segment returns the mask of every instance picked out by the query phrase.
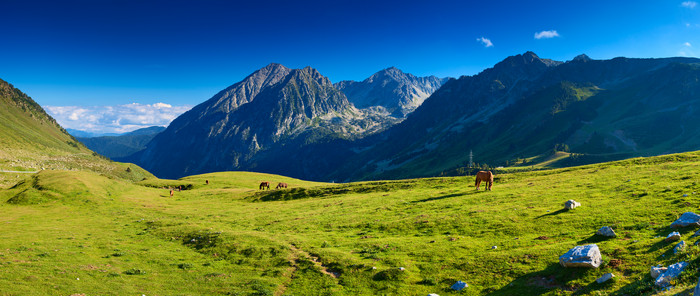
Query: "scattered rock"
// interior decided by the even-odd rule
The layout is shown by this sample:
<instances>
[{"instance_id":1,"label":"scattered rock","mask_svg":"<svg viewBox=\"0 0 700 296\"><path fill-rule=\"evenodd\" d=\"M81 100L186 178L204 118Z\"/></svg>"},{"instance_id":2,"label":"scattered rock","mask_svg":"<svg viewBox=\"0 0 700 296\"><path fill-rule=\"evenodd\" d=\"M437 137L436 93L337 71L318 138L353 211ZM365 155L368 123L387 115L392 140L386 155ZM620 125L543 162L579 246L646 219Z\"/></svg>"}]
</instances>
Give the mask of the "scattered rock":
<instances>
[{"instance_id":1,"label":"scattered rock","mask_svg":"<svg viewBox=\"0 0 700 296\"><path fill-rule=\"evenodd\" d=\"M429 296L439 296L439 295L434 293L430 293L430 294L427 295Z\"/></svg>"},{"instance_id":2,"label":"scattered rock","mask_svg":"<svg viewBox=\"0 0 700 296\"><path fill-rule=\"evenodd\" d=\"M673 228L677 227L696 226L700 226L700 215L696 214L692 212L687 212L682 214L680 218L679 218L669 226Z\"/></svg>"},{"instance_id":3,"label":"scattered rock","mask_svg":"<svg viewBox=\"0 0 700 296\"><path fill-rule=\"evenodd\" d=\"M686 246L686 245L685 241L681 241L674 247L673 252L675 254L679 252L684 250Z\"/></svg>"},{"instance_id":4,"label":"scattered rock","mask_svg":"<svg viewBox=\"0 0 700 296\"><path fill-rule=\"evenodd\" d=\"M671 281L680 275L685 268L687 267L688 263L686 262L681 262L670 265L667 270L656 278L655 284L660 287L664 287L669 286Z\"/></svg>"},{"instance_id":5,"label":"scattered rock","mask_svg":"<svg viewBox=\"0 0 700 296\"><path fill-rule=\"evenodd\" d=\"M462 289L469 287L467 286L469 285L462 281L458 281L450 287L452 290L459 291L464 290Z\"/></svg>"},{"instance_id":6,"label":"scattered rock","mask_svg":"<svg viewBox=\"0 0 700 296\"><path fill-rule=\"evenodd\" d=\"M698 282L698 283L695 288L693 294L694 295L700 295L700 278Z\"/></svg>"},{"instance_id":7,"label":"scattered rock","mask_svg":"<svg viewBox=\"0 0 700 296\"><path fill-rule=\"evenodd\" d=\"M567 200L564 205L565 209L571 210L582 205L580 203L575 201L576 200Z\"/></svg>"},{"instance_id":8,"label":"scattered rock","mask_svg":"<svg viewBox=\"0 0 700 296\"><path fill-rule=\"evenodd\" d=\"M683 194L683 197L688 197L688 194Z\"/></svg>"},{"instance_id":9,"label":"scattered rock","mask_svg":"<svg viewBox=\"0 0 700 296\"><path fill-rule=\"evenodd\" d=\"M560 264L564 267L588 267L597 268L601 265L602 260L599 248L596 244L588 244L590 245L577 246L573 248L563 255L559 257Z\"/></svg>"},{"instance_id":10,"label":"scattered rock","mask_svg":"<svg viewBox=\"0 0 700 296\"><path fill-rule=\"evenodd\" d=\"M680 240L681 236L679 232L673 232L669 234L665 240L667 242L675 241Z\"/></svg>"},{"instance_id":11,"label":"scattered rock","mask_svg":"<svg viewBox=\"0 0 700 296\"><path fill-rule=\"evenodd\" d=\"M650 272L651 277L655 279L657 279L659 276L667 271L667 268L660 265L656 266L652 266Z\"/></svg>"},{"instance_id":12,"label":"scattered rock","mask_svg":"<svg viewBox=\"0 0 700 296\"><path fill-rule=\"evenodd\" d=\"M491 249L497 249L497 246L492 246Z\"/></svg>"},{"instance_id":13,"label":"scattered rock","mask_svg":"<svg viewBox=\"0 0 700 296\"><path fill-rule=\"evenodd\" d=\"M608 226L604 226L597 231L596 234L608 237L616 237L616 234L612 228Z\"/></svg>"},{"instance_id":14,"label":"scattered rock","mask_svg":"<svg viewBox=\"0 0 700 296\"><path fill-rule=\"evenodd\" d=\"M600 284L606 282L611 279L615 277L614 274L610 273L607 273L605 274L596 280L596 282Z\"/></svg>"},{"instance_id":15,"label":"scattered rock","mask_svg":"<svg viewBox=\"0 0 700 296\"><path fill-rule=\"evenodd\" d=\"M696 231L690 238L694 238L695 237L700 236L700 230Z\"/></svg>"},{"instance_id":16,"label":"scattered rock","mask_svg":"<svg viewBox=\"0 0 700 296\"><path fill-rule=\"evenodd\" d=\"M400 271L404 271L406 269L404 267L400 267L398 268Z\"/></svg>"}]
</instances>

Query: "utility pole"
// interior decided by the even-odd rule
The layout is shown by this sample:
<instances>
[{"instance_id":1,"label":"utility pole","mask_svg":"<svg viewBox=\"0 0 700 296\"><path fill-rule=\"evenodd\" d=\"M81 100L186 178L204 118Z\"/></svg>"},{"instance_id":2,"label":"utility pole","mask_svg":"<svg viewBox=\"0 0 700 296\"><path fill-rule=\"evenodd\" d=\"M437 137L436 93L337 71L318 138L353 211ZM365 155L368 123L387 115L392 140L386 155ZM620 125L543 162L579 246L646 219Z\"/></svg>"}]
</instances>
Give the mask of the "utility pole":
<instances>
[{"instance_id":1,"label":"utility pole","mask_svg":"<svg viewBox=\"0 0 700 296\"><path fill-rule=\"evenodd\" d=\"M470 150L469 159L469 168L473 168L473 152L474 151Z\"/></svg>"}]
</instances>

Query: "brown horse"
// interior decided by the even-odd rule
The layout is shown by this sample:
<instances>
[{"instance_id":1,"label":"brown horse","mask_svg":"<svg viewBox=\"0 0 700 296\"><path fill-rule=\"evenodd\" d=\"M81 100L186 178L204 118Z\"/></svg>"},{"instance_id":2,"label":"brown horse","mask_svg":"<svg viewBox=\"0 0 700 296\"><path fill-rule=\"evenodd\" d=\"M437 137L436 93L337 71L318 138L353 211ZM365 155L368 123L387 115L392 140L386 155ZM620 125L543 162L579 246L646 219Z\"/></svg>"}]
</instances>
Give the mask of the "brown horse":
<instances>
[{"instance_id":1,"label":"brown horse","mask_svg":"<svg viewBox=\"0 0 700 296\"><path fill-rule=\"evenodd\" d=\"M266 188L266 189L270 189L270 182L266 181L260 183L259 189L262 190Z\"/></svg>"},{"instance_id":2,"label":"brown horse","mask_svg":"<svg viewBox=\"0 0 700 296\"><path fill-rule=\"evenodd\" d=\"M476 174L475 187L476 185L476 190L479 190L479 188L481 181L485 181L486 182L486 186L485 190L489 190L490 192L494 179L494 175L489 171L480 171Z\"/></svg>"},{"instance_id":3,"label":"brown horse","mask_svg":"<svg viewBox=\"0 0 700 296\"><path fill-rule=\"evenodd\" d=\"M288 186L287 183L278 183L278 186L277 184L276 189L285 188L289 187Z\"/></svg>"}]
</instances>

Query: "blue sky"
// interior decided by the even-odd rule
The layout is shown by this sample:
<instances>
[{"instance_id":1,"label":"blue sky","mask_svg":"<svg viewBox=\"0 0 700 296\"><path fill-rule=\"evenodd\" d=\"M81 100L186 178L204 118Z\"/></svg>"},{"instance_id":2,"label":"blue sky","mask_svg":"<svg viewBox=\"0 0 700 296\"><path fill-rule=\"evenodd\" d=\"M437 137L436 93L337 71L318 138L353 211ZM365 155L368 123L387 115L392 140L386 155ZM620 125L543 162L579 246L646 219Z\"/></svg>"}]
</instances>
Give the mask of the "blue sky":
<instances>
[{"instance_id":1,"label":"blue sky","mask_svg":"<svg viewBox=\"0 0 700 296\"><path fill-rule=\"evenodd\" d=\"M93 106L156 106L165 112L178 112L204 101L220 90L242 79L252 72L272 62L280 63L291 68L314 67L335 82L342 80L361 80L382 69L393 66L416 75L458 76L475 74L507 57L530 50L542 57L565 61L583 52L595 59L607 59L619 56L642 57L697 56L700 52L700 6L694 1L324 1L128 1L102 0L62 1L0 0L2 37L0 43L0 78L15 85L43 106L93 107L81 109L97 110ZM67 121L56 115L58 121L65 126Z\"/></svg>"}]
</instances>

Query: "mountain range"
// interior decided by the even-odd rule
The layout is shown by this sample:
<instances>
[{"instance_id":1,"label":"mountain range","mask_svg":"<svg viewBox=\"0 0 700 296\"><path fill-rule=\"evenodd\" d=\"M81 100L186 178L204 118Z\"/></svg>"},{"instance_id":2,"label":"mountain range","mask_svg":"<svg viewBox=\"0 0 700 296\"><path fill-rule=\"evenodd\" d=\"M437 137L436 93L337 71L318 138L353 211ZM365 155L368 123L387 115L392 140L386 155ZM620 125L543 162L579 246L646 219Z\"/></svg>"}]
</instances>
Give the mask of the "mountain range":
<instances>
[{"instance_id":1,"label":"mountain range","mask_svg":"<svg viewBox=\"0 0 700 296\"><path fill-rule=\"evenodd\" d=\"M312 68L290 69L278 64L270 64L227 88L179 117L164 131L153 138L143 150L120 160L133 161L161 177L175 178L198 173L228 170L247 170L281 174L312 180L355 180L407 178L439 175L466 166L472 154L474 162L491 166L527 165L527 159L550 155L557 151L566 151L566 156L551 166L565 166L642 156L697 150L700 146L700 125L693 120L697 115L700 72L700 60L692 58L637 59L620 57L608 60L594 60L583 54L565 62L541 58L531 51L509 57L476 75L445 79L430 77L419 78L394 68L385 69L360 82L342 81L335 84Z\"/></svg>"}]
</instances>

